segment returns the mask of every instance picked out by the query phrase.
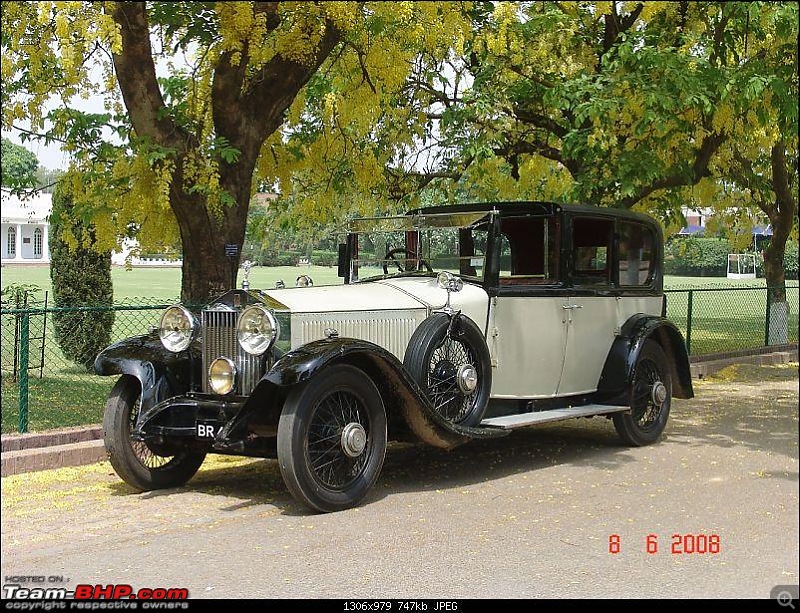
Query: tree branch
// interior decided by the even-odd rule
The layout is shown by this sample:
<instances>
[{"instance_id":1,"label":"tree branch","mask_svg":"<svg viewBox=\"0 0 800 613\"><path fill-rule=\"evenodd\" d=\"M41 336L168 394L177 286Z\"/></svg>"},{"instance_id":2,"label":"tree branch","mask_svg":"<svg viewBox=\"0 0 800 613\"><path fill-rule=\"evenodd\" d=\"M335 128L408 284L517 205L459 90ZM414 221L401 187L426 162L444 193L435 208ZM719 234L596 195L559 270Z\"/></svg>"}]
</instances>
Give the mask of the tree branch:
<instances>
[{"instance_id":1,"label":"tree branch","mask_svg":"<svg viewBox=\"0 0 800 613\"><path fill-rule=\"evenodd\" d=\"M530 124L536 127L546 130L559 138L563 138L567 133L567 129L559 124L554 120L548 117L526 110L519 106L515 106L510 110L510 114L514 116L519 122Z\"/></svg>"},{"instance_id":2,"label":"tree branch","mask_svg":"<svg viewBox=\"0 0 800 613\"><path fill-rule=\"evenodd\" d=\"M122 45L122 52L113 54L115 71L125 104L129 112L132 124L138 136L149 138L159 145L180 150L184 148L183 142L190 136L178 127L166 111L164 101L157 81L150 40L149 26L144 2L114 2L111 12L112 18L121 27Z\"/></svg>"},{"instance_id":3,"label":"tree branch","mask_svg":"<svg viewBox=\"0 0 800 613\"><path fill-rule=\"evenodd\" d=\"M697 184L701 179L708 175L708 165L713 155L726 139L726 135L713 133L705 137L700 147L696 151L695 159L688 174L679 170L670 175L654 181L649 185L644 187L634 194L623 198L619 201L619 206L628 209L644 198L657 190Z\"/></svg>"},{"instance_id":4,"label":"tree branch","mask_svg":"<svg viewBox=\"0 0 800 613\"><path fill-rule=\"evenodd\" d=\"M279 127L283 120L283 114L293 101L297 94L330 54L334 48L341 40L341 33L332 21L326 20L325 32L313 57L306 64L284 58L281 54L276 55L263 66L251 84L249 90L242 96L240 122L243 131L254 131L257 143L253 153L255 158L265 137Z\"/></svg>"}]
</instances>

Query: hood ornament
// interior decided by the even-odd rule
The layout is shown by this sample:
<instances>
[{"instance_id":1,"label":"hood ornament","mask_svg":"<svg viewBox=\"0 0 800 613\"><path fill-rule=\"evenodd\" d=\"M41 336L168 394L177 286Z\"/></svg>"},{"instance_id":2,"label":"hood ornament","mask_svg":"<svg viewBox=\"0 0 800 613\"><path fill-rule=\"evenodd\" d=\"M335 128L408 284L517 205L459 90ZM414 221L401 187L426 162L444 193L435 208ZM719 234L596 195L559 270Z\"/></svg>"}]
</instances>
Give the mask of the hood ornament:
<instances>
[{"instance_id":1,"label":"hood ornament","mask_svg":"<svg viewBox=\"0 0 800 613\"><path fill-rule=\"evenodd\" d=\"M436 282L438 287L447 291L447 299L445 305L441 308L441 312L451 315L454 311L451 306L451 292L460 292L463 288L463 282L461 278L453 275L446 271L442 271L437 275Z\"/></svg>"},{"instance_id":2,"label":"hood ornament","mask_svg":"<svg viewBox=\"0 0 800 613\"><path fill-rule=\"evenodd\" d=\"M249 280L249 276L252 266L252 262L248 259L242 263L242 268L244 272L244 277L242 283L242 290L249 290L250 285Z\"/></svg>"}]
</instances>

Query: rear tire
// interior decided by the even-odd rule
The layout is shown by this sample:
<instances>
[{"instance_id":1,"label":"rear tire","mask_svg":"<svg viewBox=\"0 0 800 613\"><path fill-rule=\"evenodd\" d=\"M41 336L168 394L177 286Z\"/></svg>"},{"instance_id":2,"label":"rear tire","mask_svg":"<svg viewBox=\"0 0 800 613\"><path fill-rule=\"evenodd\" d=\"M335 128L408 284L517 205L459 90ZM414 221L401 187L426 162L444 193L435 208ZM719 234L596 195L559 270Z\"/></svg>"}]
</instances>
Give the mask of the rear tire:
<instances>
[{"instance_id":1,"label":"rear tire","mask_svg":"<svg viewBox=\"0 0 800 613\"><path fill-rule=\"evenodd\" d=\"M628 393L631 412L613 414L614 427L624 442L631 446L643 446L656 442L665 428L671 407L672 387L671 374L668 358L659 344L651 340L646 340L635 363L631 385Z\"/></svg>"},{"instance_id":2,"label":"rear tire","mask_svg":"<svg viewBox=\"0 0 800 613\"><path fill-rule=\"evenodd\" d=\"M116 473L128 484L141 491L169 488L184 485L197 471L203 462L206 454L202 452L190 451L182 451L170 456L163 456L156 453L143 441L133 439L131 433L140 409L141 386L138 379L130 375L123 375L119 379L108 397L103 420L104 441L110 462Z\"/></svg>"}]
</instances>

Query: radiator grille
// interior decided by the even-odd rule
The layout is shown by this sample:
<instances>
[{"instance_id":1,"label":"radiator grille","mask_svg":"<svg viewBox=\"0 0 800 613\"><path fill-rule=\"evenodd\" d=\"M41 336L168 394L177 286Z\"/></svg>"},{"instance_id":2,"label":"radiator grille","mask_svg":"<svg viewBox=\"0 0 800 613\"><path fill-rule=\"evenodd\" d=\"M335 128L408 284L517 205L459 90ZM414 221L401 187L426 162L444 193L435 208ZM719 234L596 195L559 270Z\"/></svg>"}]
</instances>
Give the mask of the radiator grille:
<instances>
[{"instance_id":1,"label":"radiator grille","mask_svg":"<svg viewBox=\"0 0 800 613\"><path fill-rule=\"evenodd\" d=\"M409 341L418 324L415 318L411 317L387 318L361 318L350 316L340 318L310 319L303 319L300 326L301 336L300 343L304 344L318 339L325 338L325 328L331 328L336 329L341 337L357 338L374 343L388 350L402 361Z\"/></svg>"},{"instance_id":2,"label":"radiator grille","mask_svg":"<svg viewBox=\"0 0 800 613\"><path fill-rule=\"evenodd\" d=\"M254 356L246 352L239 346L236 336L236 325L239 313L235 311L221 310L204 310L201 315L203 342L203 390L207 393L213 393L208 381L208 370L212 362L219 357L227 357L234 361L238 374L237 378L236 393L240 395L250 394L263 374L264 356Z\"/></svg>"}]
</instances>

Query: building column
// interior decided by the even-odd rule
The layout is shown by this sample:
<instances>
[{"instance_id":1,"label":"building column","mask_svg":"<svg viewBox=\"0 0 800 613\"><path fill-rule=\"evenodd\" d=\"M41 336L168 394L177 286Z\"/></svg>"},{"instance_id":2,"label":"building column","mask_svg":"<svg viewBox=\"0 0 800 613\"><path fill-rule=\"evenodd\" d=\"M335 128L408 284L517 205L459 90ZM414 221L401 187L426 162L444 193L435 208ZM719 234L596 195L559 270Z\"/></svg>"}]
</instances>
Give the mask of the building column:
<instances>
[{"instance_id":1,"label":"building column","mask_svg":"<svg viewBox=\"0 0 800 613\"><path fill-rule=\"evenodd\" d=\"M16 236L15 257L15 261L22 261L22 230L23 224L19 223L16 226Z\"/></svg>"},{"instance_id":2,"label":"building column","mask_svg":"<svg viewBox=\"0 0 800 613\"><path fill-rule=\"evenodd\" d=\"M49 224L46 220L42 224L42 260L49 263L50 259L49 244Z\"/></svg>"}]
</instances>

